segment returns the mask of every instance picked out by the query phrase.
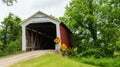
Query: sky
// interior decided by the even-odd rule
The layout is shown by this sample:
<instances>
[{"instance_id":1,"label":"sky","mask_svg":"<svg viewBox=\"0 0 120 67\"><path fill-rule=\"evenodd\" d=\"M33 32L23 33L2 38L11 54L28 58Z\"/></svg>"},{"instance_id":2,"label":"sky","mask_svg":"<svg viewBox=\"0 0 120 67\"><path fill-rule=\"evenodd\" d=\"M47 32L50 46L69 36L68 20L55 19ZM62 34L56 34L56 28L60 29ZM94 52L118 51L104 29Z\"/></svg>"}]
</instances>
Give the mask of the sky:
<instances>
[{"instance_id":1,"label":"sky","mask_svg":"<svg viewBox=\"0 0 120 67\"><path fill-rule=\"evenodd\" d=\"M17 3L14 3L13 6L8 6L1 1L3 0L0 0L0 22L3 21L4 18L7 17L10 12L18 16L23 20L29 17L35 13L39 11L41 11L49 15L52 15L56 17L57 18L63 16L65 11L65 6L69 4L70 0L17 0Z\"/></svg>"}]
</instances>

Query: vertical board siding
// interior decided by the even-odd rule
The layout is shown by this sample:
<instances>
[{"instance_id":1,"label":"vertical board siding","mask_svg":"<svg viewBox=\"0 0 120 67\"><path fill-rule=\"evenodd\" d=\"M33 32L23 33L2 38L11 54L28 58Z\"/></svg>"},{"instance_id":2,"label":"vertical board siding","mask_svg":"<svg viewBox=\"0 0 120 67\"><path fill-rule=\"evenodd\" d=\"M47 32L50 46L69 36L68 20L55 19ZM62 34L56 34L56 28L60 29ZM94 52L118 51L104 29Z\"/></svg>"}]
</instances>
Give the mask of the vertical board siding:
<instances>
[{"instance_id":1,"label":"vertical board siding","mask_svg":"<svg viewBox=\"0 0 120 67\"><path fill-rule=\"evenodd\" d=\"M61 23L60 26L60 30L61 40L61 44L63 44L63 43L67 45L69 48L70 46L70 38L69 33L66 29Z\"/></svg>"}]
</instances>

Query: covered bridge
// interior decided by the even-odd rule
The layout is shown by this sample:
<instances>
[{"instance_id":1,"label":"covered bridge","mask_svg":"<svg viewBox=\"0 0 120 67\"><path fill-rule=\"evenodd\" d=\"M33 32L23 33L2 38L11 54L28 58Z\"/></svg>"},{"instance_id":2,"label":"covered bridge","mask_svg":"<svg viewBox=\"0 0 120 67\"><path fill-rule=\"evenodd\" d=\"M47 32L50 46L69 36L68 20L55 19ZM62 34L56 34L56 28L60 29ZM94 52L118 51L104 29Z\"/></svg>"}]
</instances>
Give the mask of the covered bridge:
<instances>
[{"instance_id":1,"label":"covered bridge","mask_svg":"<svg viewBox=\"0 0 120 67\"><path fill-rule=\"evenodd\" d=\"M39 11L24 21L20 24L22 27L22 49L23 51L30 50L38 50L51 49L60 50L61 43L62 45L63 43L67 45L69 47L73 46L71 44L71 37L72 33L71 32L66 26L66 25L61 22L60 22L55 18L48 15L40 11ZM61 39L61 41L56 47L54 40L57 37Z\"/></svg>"}]
</instances>

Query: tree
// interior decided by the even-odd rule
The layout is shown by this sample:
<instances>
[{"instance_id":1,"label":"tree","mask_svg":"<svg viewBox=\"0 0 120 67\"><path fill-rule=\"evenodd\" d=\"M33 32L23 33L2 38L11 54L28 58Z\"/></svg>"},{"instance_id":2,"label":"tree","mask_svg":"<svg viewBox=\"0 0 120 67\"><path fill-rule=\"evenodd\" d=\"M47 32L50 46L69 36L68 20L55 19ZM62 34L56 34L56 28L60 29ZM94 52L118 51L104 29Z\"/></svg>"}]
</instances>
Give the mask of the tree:
<instances>
[{"instance_id":1,"label":"tree","mask_svg":"<svg viewBox=\"0 0 120 67\"><path fill-rule=\"evenodd\" d=\"M20 28L19 24L21 21L21 19L20 18L16 16L11 13L10 13L8 17L6 17L2 23L1 27L3 28L0 30L0 40L1 40L3 44L3 48L6 48L10 43L10 42L14 41L20 37L21 35L21 26Z\"/></svg>"},{"instance_id":2,"label":"tree","mask_svg":"<svg viewBox=\"0 0 120 67\"><path fill-rule=\"evenodd\" d=\"M120 20L119 17L120 19L120 14L119 9L120 11L120 5L119 7L120 1L119 0L113 1L115 0L112 0L108 1L103 2L103 4L106 3L105 5L101 7L101 13L99 19L100 24L98 24L102 27L100 27L101 37L104 42L105 46L104 47L105 50L109 52L107 52L105 53L109 55L111 51L112 55L114 51L116 46L116 42L119 40L120 34L119 36L120 32L120 25L119 24Z\"/></svg>"},{"instance_id":3,"label":"tree","mask_svg":"<svg viewBox=\"0 0 120 67\"><path fill-rule=\"evenodd\" d=\"M6 4L8 5L6 6L10 6L13 5L13 2L17 2L17 0L1 0Z\"/></svg>"},{"instance_id":4,"label":"tree","mask_svg":"<svg viewBox=\"0 0 120 67\"><path fill-rule=\"evenodd\" d=\"M109 55L108 52L112 52L111 53L112 56L114 51L113 48L114 48L119 37L120 32L119 31L120 13L120 1L118 0L72 0L69 5L69 6L66 7L66 11L64 17L60 18L63 22L67 22L66 23L70 29L71 29L75 36L75 40L79 51L85 51L89 49L99 48L103 51L105 55Z\"/></svg>"}]
</instances>

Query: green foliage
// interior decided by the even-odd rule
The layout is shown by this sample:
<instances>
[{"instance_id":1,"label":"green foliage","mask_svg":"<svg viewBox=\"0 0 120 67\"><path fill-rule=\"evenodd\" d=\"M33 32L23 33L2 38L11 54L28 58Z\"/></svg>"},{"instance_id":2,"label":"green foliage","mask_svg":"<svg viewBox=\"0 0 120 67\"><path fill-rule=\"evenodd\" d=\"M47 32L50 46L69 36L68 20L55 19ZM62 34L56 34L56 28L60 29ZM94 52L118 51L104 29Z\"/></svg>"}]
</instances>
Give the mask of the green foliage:
<instances>
[{"instance_id":1,"label":"green foliage","mask_svg":"<svg viewBox=\"0 0 120 67\"><path fill-rule=\"evenodd\" d=\"M3 44L0 40L0 49L2 49L3 45Z\"/></svg>"},{"instance_id":2,"label":"green foliage","mask_svg":"<svg viewBox=\"0 0 120 67\"><path fill-rule=\"evenodd\" d=\"M0 56L10 55L15 53L21 51L21 45L22 41L21 43L21 37L15 40L16 41L12 41L6 46L7 47L3 49L1 48L0 49ZM4 46L0 46L2 47ZM2 43L2 42L1 41L1 43Z\"/></svg>"},{"instance_id":3,"label":"green foliage","mask_svg":"<svg viewBox=\"0 0 120 67\"><path fill-rule=\"evenodd\" d=\"M8 6L14 5L12 4L15 2L17 2L17 0L1 0Z\"/></svg>"},{"instance_id":4,"label":"green foliage","mask_svg":"<svg viewBox=\"0 0 120 67\"><path fill-rule=\"evenodd\" d=\"M11 52L20 51L21 50L21 46L22 42L21 39L22 41L21 37L15 40L16 41L11 41L9 45L7 47L8 51Z\"/></svg>"},{"instance_id":5,"label":"green foliage","mask_svg":"<svg viewBox=\"0 0 120 67\"><path fill-rule=\"evenodd\" d=\"M79 49L76 47L74 48L70 48L67 50L68 54L68 56L74 56L79 53L76 51Z\"/></svg>"},{"instance_id":6,"label":"green foliage","mask_svg":"<svg viewBox=\"0 0 120 67\"><path fill-rule=\"evenodd\" d=\"M77 57L92 57L90 56L97 58L105 57L105 55L104 51L99 48L94 48L92 49L93 48L89 49L77 55Z\"/></svg>"},{"instance_id":7,"label":"green foliage","mask_svg":"<svg viewBox=\"0 0 120 67\"><path fill-rule=\"evenodd\" d=\"M116 50L119 51L120 51L120 43L119 39L116 43Z\"/></svg>"},{"instance_id":8,"label":"green foliage","mask_svg":"<svg viewBox=\"0 0 120 67\"><path fill-rule=\"evenodd\" d=\"M120 1L118 0L86 0L72 0L69 5L69 6L66 7L66 11L64 17L61 17L60 19L61 21L66 23L66 25L70 28L74 35L75 48L76 46L78 49L77 53L82 53L82 51L84 55L88 55L92 53L93 55L97 53L95 52L98 52L104 56L111 56L113 55L115 50L116 50L116 44L118 40L119 42L120 32L120 28L119 24L120 20L120 5L119 7ZM98 48L101 50L93 50L91 49L95 49Z\"/></svg>"},{"instance_id":9,"label":"green foliage","mask_svg":"<svg viewBox=\"0 0 120 67\"><path fill-rule=\"evenodd\" d=\"M77 49L78 51L77 47L73 48L69 48L64 51L61 51L61 53L64 57L66 55L69 56L75 56L77 53Z\"/></svg>"},{"instance_id":10,"label":"green foliage","mask_svg":"<svg viewBox=\"0 0 120 67\"><path fill-rule=\"evenodd\" d=\"M80 58L80 62L81 61L85 63L94 65L98 66L107 67L119 67L120 65L120 57L118 56L119 57L107 58L102 58L96 59L92 57L90 58Z\"/></svg>"},{"instance_id":11,"label":"green foliage","mask_svg":"<svg viewBox=\"0 0 120 67\"><path fill-rule=\"evenodd\" d=\"M21 39L21 26L20 28L19 24L21 21L21 19L20 18L16 16L11 13L8 15L9 16L5 18L3 22L1 22L2 26L1 24L0 35L0 56L5 56L3 55L11 54L17 51L20 51L21 49L21 42L22 44Z\"/></svg>"},{"instance_id":12,"label":"green foliage","mask_svg":"<svg viewBox=\"0 0 120 67\"><path fill-rule=\"evenodd\" d=\"M0 31L1 35L0 33L0 38L3 44L4 48L8 45L6 44L8 44L12 41L14 41L21 36L21 26L20 28L19 24L21 21L21 19L11 13L10 13L8 17L4 19L4 22L3 20L1 27L2 25L2 29Z\"/></svg>"}]
</instances>

